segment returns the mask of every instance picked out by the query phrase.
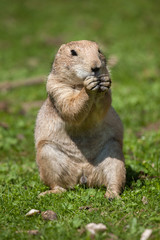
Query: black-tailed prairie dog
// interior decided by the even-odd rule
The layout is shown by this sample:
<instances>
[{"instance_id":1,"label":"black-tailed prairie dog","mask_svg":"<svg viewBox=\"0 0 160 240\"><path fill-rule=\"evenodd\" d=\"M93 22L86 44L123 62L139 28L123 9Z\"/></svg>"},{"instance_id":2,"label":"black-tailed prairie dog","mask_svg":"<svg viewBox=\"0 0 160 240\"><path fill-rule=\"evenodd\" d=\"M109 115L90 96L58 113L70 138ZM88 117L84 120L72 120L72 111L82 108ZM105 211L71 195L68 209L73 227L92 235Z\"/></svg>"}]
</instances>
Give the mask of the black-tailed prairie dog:
<instances>
[{"instance_id":1,"label":"black-tailed prairie dog","mask_svg":"<svg viewBox=\"0 0 160 240\"><path fill-rule=\"evenodd\" d=\"M97 43L91 41L84 40L70 42L61 46L56 55L53 64L51 72L48 77L46 89L47 88L48 97L42 106L37 117L35 132L36 160L39 168L40 176L44 183L52 189L43 193L58 193L74 187L77 184L85 184L90 187L106 185L106 190L105 197L109 198L118 197L125 184L126 175L125 170L124 158L122 150L123 142L123 127L119 117L111 105L111 92L110 88L111 84L110 74L106 65L106 59L99 49Z\"/></svg>"}]
</instances>

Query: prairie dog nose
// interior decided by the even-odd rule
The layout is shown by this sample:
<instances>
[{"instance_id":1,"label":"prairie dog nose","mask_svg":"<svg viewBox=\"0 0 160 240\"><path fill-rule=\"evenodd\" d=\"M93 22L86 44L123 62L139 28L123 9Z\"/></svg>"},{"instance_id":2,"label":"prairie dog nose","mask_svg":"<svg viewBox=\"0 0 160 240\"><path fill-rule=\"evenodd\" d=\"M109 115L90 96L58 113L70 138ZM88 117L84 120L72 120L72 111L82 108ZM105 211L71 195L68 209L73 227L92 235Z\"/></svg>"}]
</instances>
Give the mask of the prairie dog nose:
<instances>
[{"instance_id":1,"label":"prairie dog nose","mask_svg":"<svg viewBox=\"0 0 160 240\"><path fill-rule=\"evenodd\" d=\"M101 67L94 67L96 68L91 68L92 72L96 73L95 74L99 72L100 68Z\"/></svg>"},{"instance_id":2,"label":"prairie dog nose","mask_svg":"<svg viewBox=\"0 0 160 240\"><path fill-rule=\"evenodd\" d=\"M95 60L93 61L91 66L91 70L94 74L98 74L98 73L100 70L102 64L101 63L100 59Z\"/></svg>"}]
</instances>

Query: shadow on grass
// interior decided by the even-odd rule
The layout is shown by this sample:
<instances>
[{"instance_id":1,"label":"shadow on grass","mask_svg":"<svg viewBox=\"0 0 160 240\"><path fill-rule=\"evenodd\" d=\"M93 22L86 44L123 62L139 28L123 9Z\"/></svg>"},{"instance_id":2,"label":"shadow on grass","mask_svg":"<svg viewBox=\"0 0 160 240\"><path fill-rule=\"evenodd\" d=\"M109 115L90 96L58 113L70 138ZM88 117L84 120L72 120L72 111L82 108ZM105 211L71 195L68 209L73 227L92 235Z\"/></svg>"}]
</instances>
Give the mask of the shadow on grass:
<instances>
[{"instance_id":1,"label":"shadow on grass","mask_svg":"<svg viewBox=\"0 0 160 240\"><path fill-rule=\"evenodd\" d=\"M130 166L126 166L126 187L127 185L130 189L131 187L133 182L135 182L139 179L140 171L136 172L138 171L133 170Z\"/></svg>"}]
</instances>

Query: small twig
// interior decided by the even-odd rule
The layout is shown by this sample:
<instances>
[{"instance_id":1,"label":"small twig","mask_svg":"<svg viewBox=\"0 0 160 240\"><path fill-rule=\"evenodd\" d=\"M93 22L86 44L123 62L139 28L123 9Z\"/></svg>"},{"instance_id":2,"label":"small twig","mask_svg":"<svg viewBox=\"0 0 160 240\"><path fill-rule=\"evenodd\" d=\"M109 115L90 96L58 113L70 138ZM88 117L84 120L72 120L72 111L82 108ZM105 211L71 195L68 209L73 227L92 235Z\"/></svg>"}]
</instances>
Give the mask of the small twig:
<instances>
[{"instance_id":1,"label":"small twig","mask_svg":"<svg viewBox=\"0 0 160 240\"><path fill-rule=\"evenodd\" d=\"M0 90L3 91L7 91L11 90L15 88L26 86L30 86L39 84L44 82L45 81L45 77L40 77L36 78L26 79L22 81L6 82L0 83Z\"/></svg>"},{"instance_id":2,"label":"small twig","mask_svg":"<svg viewBox=\"0 0 160 240\"><path fill-rule=\"evenodd\" d=\"M127 214L123 217L120 219L121 220L117 222L116 225L116 226L120 224L129 214L130 216L130 213Z\"/></svg>"}]
</instances>

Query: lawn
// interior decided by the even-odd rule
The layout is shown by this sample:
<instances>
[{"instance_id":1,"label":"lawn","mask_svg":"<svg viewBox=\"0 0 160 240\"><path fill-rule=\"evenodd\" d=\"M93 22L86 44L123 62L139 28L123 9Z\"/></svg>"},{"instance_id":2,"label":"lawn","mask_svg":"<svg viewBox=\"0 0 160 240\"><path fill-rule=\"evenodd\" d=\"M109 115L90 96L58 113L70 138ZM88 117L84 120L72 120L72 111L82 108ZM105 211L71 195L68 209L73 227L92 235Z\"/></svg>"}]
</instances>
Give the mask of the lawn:
<instances>
[{"instance_id":1,"label":"lawn","mask_svg":"<svg viewBox=\"0 0 160 240\"><path fill-rule=\"evenodd\" d=\"M29 1L21 0L0 0L0 7L0 131L0 239L54 239L58 240L81 239L89 240L91 235L85 230L86 223L104 223L107 229L103 232L95 234L95 239L109 240L138 240L145 229L152 229L152 233L149 239L153 240L160 239L160 59L159 55L160 49L160 5L159 1L139 0L132 1L118 0L90 0L86 1L66 0L55 1L51 0L41 1L35 0ZM34 128L37 112L46 96L45 81L49 73L54 56L59 47L62 43L83 39L93 40L99 43L109 62L113 63L111 67L113 106L119 114L124 124L124 152L126 161L127 181L125 189L121 196L121 199L110 201L104 198L105 188L95 189L76 186L74 190L58 195L50 195L38 198L39 193L48 189L40 180L35 160L34 135ZM51 210L57 213L57 221L45 221L40 213L30 217L24 216L30 209L37 209L41 211ZM19 84L34 79L45 80L37 84L28 86ZM16 84L20 85L9 90L3 88L2 83ZM35 235L29 230L38 230ZM86 209L81 206L92 206Z\"/></svg>"}]
</instances>

